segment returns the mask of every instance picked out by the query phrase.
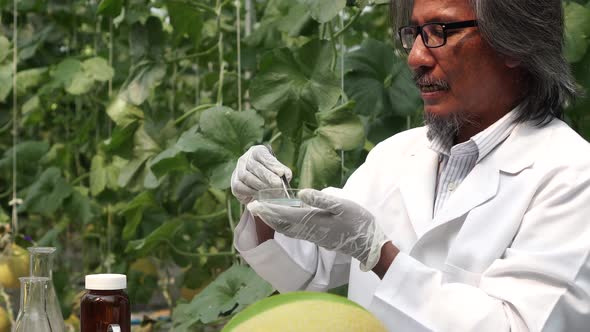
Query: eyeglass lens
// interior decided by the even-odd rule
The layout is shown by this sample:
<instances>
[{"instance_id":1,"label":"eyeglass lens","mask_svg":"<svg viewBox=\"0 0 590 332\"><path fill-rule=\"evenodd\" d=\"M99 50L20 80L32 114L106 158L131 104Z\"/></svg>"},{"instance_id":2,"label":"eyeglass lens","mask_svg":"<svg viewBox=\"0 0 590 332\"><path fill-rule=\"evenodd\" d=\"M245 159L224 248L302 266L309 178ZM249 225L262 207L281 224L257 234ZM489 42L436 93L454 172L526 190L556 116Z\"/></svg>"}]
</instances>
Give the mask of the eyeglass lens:
<instances>
[{"instance_id":1,"label":"eyeglass lens","mask_svg":"<svg viewBox=\"0 0 590 332\"><path fill-rule=\"evenodd\" d=\"M424 44L428 47L437 47L442 46L445 42L445 32L443 26L439 24L427 24L422 27L422 36ZM400 30L402 46L407 49L411 49L417 37L418 33L418 27L405 27Z\"/></svg>"}]
</instances>

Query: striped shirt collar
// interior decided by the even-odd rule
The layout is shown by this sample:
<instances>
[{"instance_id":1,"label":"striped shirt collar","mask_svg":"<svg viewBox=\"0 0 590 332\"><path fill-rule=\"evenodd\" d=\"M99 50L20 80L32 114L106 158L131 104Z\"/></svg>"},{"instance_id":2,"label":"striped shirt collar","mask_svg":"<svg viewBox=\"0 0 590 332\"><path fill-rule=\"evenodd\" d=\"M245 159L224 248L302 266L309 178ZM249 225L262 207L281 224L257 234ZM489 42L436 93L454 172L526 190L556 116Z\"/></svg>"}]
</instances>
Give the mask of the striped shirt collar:
<instances>
[{"instance_id":1,"label":"striped shirt collar","mask_svg":"<svg viewBox=\"0 0 590 332\"><path fill-rule=\"evenodd\" d=\"M436 137L431 141L430 148L436 152L449 156L452 154L470 154L477 153L478 157L476 163L480 161L492 151L497 146L508 137L516 125L516 119L519 113L519 107L517 107L509 112L489 127L477 134L467 141L453 146L453 137L450 137L441 139Z\"/></svg>"}]
</instances>

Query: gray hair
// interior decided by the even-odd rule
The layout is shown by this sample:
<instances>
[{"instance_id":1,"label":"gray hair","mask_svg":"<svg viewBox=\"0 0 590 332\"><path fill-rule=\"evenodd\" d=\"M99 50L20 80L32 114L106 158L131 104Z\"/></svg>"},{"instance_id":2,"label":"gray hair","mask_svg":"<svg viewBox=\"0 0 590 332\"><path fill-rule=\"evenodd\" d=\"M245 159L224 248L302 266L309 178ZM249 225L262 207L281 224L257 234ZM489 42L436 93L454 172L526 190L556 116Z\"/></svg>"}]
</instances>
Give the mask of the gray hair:
<instances>
[{"instance_id":1,"label":"gray hair","mask_svg":"<svg viewBox=\"0 0 590 332\"><path fill-rule=\"evenodd\" d=\"M574 102L578 93L575 80L563 53L564 39L564 15L561 0L469 0L477 18L480 32L484 40L500 55L520 62L526 74L526 89L522 103L522 111L517 121L535 120L542 124L554 118L563 118L563 109ZM413 0L391 0L390 13L395 37L399 27L408 24L413 10Z\"/></svg>"}]
</instances>

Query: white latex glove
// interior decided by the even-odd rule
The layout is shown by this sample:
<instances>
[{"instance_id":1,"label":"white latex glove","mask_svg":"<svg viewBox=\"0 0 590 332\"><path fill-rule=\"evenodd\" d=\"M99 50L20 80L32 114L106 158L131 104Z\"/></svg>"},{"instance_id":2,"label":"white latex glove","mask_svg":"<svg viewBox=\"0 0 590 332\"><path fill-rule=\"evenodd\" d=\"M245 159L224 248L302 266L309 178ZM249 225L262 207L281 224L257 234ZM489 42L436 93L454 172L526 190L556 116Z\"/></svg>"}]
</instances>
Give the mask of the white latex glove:
<instances>
[{"instance_id":1,"label":"white latex glove","mask_svg":"<svg viewBox=\"0 0 590 332\"><path fill-rule=\"evenodd\" d=\"M299 198L309 207L292 207L254 201L247 205L248 210L254 215L259 217L268 225L276 231L290 237L312 242L321 247L346 254L355 258L361 262L361 270L365 272L371 270L378 262L383 244L388 241L384 233L376 223L373 215L368 211L355 202L334 196L312 189L304 189L299 192Z\"/></svg>"},{"instance_id":2,"label":"white latex glove","mask_svg":"<svg viewBox=\"0 0 590 332\"><path fill-rule=\"evenodd\" d=\"M231 181L231 190L233 194L242 204L246 204L253 200L253 197L258 190L270 188L282 188L282 181L280 177L285 175L290 182L292 174L290 169L278 161L266 147L262 145L258 145L252 147L243 155L238 160L237 165L232 174Z\"/></svg>"}]
</instances>

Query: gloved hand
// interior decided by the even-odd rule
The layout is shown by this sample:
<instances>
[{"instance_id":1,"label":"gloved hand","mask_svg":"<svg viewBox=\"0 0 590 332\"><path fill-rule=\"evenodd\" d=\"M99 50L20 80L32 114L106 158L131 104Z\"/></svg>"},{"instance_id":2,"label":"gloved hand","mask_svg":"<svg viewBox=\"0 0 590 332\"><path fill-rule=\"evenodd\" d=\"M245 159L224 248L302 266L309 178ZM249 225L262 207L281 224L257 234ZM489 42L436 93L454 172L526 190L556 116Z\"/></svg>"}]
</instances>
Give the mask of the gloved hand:
<instances>
[{"instance_id":1,"label":"gloved hand","mask_svg":"<svg viewBox=\"0 0 590 332\"><path fill-rule=\"evenodd\" d=\"M299 191L299 197L308 207L291 207L254 201L247 205L248 210L254 215L258 216L268 225L276 231L290 237L312 242L321 247L346 254L355 258L361 262L361 270L365 272L370 270L376 265L380 258L381 248L388 240L383 232L376 223L373 215L364 208L352 201L329 195L320 191L309 189Z\"/></svg>"},{"instance_id":2,"label":"gloved hand","mask_svg":"<svg viewBox=\"0 0 590 332\"><path fill-rule=\"evenodd\" d=\"M292 175L291 170L287 167L279 162L265 146L261 145L257 145L252 147L243 155L238 160L237 165L232 174L231 181L231 190L233 194L242 204L246 204L253 200L253 196L258 190L270 188L282 188L282 183L281 176L285 175L290 182Z\"/></svg>"}]
</instances>

